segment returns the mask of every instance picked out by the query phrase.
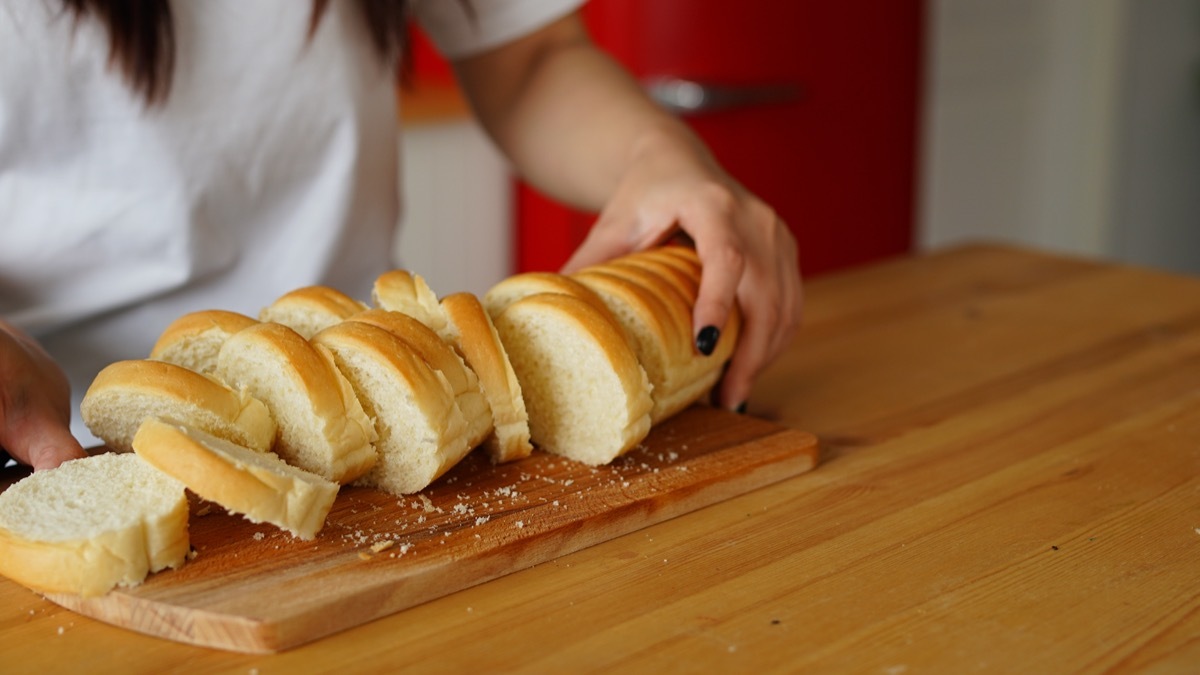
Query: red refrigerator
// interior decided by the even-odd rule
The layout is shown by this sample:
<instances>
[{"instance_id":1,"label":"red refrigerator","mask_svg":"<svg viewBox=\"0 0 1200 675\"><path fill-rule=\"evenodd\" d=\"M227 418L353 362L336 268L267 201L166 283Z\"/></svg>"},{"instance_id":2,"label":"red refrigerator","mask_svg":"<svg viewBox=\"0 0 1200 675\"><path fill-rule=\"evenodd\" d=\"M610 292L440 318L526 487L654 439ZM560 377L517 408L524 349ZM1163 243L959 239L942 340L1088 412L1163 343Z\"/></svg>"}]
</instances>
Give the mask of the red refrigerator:
<instances>
[{"instance_id":1,"label":"red refrigerator","mask_svg":"<svg viewBox=\"0 0 1200 675\"><path fill-rule=\"evenodd\" d=\"M802 270L806 277L907 252L912 248L916 189L918 110L922 53L923 3L919 0L848 2L828 0L591 0L584 13L595 40L632 71L658 100L682 116L704 139L727 170L776 209L798 238ZM583 238L595 215L568 210L518 183L515 250L517 271L558 269Z\"/></svg>"}]
</instances>

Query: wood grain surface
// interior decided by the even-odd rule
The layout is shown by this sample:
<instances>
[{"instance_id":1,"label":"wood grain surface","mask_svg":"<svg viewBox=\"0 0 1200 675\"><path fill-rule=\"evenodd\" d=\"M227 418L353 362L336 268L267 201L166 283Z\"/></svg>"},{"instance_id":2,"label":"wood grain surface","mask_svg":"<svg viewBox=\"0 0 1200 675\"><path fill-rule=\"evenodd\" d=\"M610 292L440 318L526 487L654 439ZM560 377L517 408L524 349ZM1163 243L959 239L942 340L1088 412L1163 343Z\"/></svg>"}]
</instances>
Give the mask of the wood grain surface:
<instances>
[{"instance_id":1,"label":"wood grain surface","mask_svg":"<svg viewBox=\"0 0 1200 675\"><path fill-rule=\"evenodd\" d=\"M0 579L0 664L16 672L55 672L82 663L92 672L463 672L1042 673L1196 673L1200 649L1200 280L1177 274L999 246L965 246L841 273L808 283L806 321L792 348L763 374L750 401L750 414L817 434L823 454L817 469L277 654L260 656L197 648L121 630L68 611Z\"/></svg>"},{"instance_id":2,"label":"wood grain surface","mask_svg":"<svg viewBox=\"0 0 1200 675\"><path fill-rule=\"evenodd\" d=\"M343 487L319 536L304 542L273 526L252 523L213 504L193 499L189 530L195 557L179 569L152 575L145 584L92 598L52 593L50 600L84 615L147 634L203 646L246 652L271 652L293 647L647 526L812 469L818 460L815 437L756 419L696 405L657 427L643 443L610 465L595 468L542 453L517 462L496 466L476 452L423 492L403 498L362 487Z\"/></svg>"}]
</instances>

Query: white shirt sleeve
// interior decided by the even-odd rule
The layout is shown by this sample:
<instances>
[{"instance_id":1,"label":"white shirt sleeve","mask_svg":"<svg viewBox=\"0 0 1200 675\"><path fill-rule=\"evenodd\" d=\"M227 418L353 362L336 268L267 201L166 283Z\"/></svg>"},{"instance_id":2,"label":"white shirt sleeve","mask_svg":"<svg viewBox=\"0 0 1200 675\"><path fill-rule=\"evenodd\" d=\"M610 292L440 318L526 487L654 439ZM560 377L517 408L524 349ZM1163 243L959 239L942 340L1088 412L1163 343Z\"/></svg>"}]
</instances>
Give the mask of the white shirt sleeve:
<instances>
[{"instance_id":1,"label":"white shirt sleeve","mask_svg":"<svg viewBox=\"0 0 1200 675\"><path fill-rule=\"evenodd\" d=\"M525 35L579 8L586 0L415 0L411 8L415 19L446 58L455 59L471 56Z\"/></svg>"}]
</instances>

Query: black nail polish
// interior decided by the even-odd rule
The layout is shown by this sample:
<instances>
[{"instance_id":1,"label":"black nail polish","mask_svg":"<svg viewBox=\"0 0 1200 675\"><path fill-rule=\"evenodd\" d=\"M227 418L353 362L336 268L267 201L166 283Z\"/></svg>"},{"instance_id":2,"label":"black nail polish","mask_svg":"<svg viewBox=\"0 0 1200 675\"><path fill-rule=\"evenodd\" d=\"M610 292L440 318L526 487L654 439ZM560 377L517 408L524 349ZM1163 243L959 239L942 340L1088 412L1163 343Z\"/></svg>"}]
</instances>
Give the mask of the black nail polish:
<instances>
[{"instance_id":1,"label":"black nail polish","mask_svg":"<svg viewBox=\"0 0 1200 675\"><path fill-rule=\"evenodd\" d=\"M709 325L701 329L697 335L695 342L697 350L702 354L706 356L711 355L715 349L720 335L719 329L715 326Z\"/></svg>"},{"instance_id":2,"label":"black nail polish","mask_svg":"<svg viewBox=\"0 0 1200 675\"><path fill-rule=\"evenodd\" d=\"M735 407L734 412L741 414L746 414L747 410L747 402L743 401L741 404Z\"/></svg>"}]
</instances>

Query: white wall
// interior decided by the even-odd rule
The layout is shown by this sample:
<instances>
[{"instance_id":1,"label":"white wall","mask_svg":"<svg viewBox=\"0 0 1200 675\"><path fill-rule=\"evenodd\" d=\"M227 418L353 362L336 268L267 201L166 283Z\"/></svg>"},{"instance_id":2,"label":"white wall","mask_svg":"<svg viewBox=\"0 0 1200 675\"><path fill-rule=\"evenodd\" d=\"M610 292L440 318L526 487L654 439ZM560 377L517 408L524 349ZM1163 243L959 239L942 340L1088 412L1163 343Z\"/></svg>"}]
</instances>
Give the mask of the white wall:
<instances>
[{"instance_id":1,"label":"white wall","mask_svg":"<svg viewBox=\"0 0 1200 675\"><path fill-rule=\"evenodd\" d=\"M1200 179L1200 4L1200 0L935 0L931 2L918 240L923 247L980 239L1011 241L1058 251L1115 258L1200 272Z\"/></svg>"},{"instance_id":2,"label":"white wall","mask_svg":"<svg viewBox=\"0 0 1200 675\"><path fill-rule=\"evenodd\" d=\"M1118 180L1114 190L1116 223L1113 242L1114 253L1123 259L1200 274L1200 0L1130 0L1128 32L1130 46L1122 89L1123 113L1119 131Z\"/></svg>"}]
</instances>

